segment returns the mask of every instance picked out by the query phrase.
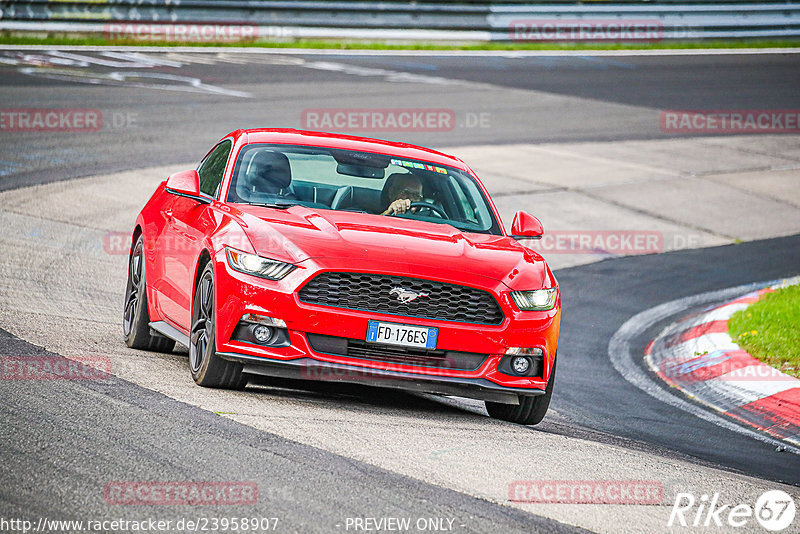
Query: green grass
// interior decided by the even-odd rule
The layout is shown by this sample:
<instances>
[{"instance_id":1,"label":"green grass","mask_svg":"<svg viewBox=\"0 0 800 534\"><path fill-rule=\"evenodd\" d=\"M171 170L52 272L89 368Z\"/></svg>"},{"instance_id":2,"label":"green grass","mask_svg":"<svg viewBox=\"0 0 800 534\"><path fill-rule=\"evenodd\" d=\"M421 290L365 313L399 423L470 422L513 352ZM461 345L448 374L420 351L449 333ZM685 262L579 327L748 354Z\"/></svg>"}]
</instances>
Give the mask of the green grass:
<instances>
[{"instance_id":1,"label":"green grass","mask_svg":"<svg viewBox=\"0 0 800 534\"><path fill-rule=\"evenodd\" d=\"M741 48L800 48L800 40L728 40L706 41L665 41L646 43L615 43L611 42L575 43L504 42L429 43L423 42L396 43L390 42L345 40L332 40L250 41L228 43L206 42L170 42L127 39L107 39L99 37L71 36L33 36L0 35L0 45L107 46L147 46L170 47L178 46L211 47L299 48L314 49L371 50L490 50L503 51L536 50L609 50Z\"/></svg>"},{"instance_id":2,"label":"green grass","mask_svg":"<svg viewBox=\"0 0 800 534\"><path fill-rule=\"evenodd\" d=\"M747 308L734 314L729 323L729 333L735 342L757 359L774 367L787 374L800 378L800 285L793 285L762 296L760 300Z\"/></svg>"}]
</instances>

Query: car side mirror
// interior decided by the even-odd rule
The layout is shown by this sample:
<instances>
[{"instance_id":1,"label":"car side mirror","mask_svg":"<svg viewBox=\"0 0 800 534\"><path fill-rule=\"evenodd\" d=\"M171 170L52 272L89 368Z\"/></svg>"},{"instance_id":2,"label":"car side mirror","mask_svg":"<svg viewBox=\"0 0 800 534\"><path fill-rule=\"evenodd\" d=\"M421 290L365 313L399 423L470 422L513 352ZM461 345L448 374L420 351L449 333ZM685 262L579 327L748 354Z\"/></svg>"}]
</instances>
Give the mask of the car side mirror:
<instances>
[{"instance_id":1,"label":"car side mirror","mask_svg":"<svg viewBox=\"0 0 800 534\"><path fill-rule=\"evenodd\" d=\"M188 170L175 173L169 176L166 183L166 187L170 192L184 196L200 199L200 183L199 176L196 170Z\"/></svg>"},{"instance_id":2,"label":"car side mirror","mask_svg":"<svg viewBox=\"0 0 800 534\"><path fill-rule=\"evenodd\" d=\"M539 239L544 235L544 230L542 224L538 218L529 214L524 211L519 211L515 214L512 225L511 237L516 239L520 238Z\"/></svg>"}]
</instances>

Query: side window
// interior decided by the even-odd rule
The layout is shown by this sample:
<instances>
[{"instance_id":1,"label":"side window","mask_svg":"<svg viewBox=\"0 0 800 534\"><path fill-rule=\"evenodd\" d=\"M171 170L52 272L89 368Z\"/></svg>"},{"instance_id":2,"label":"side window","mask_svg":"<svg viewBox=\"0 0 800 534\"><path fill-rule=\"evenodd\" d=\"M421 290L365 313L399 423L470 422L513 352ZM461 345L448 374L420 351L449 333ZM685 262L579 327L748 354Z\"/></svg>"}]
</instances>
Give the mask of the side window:
<instances>
[{"instance_id":1,"label":"side window","mask_svg":"<svg viewBox=\"0 0 800 534\"><path fill-rule=\"evenodd\" d=\"M200 181L200 188L201 192L210 196L217 197L218 189L222 181L225 169L232 146L232 140L225 140L212 150L201 163L198 169Z\"/></svg>"}]
</instances>

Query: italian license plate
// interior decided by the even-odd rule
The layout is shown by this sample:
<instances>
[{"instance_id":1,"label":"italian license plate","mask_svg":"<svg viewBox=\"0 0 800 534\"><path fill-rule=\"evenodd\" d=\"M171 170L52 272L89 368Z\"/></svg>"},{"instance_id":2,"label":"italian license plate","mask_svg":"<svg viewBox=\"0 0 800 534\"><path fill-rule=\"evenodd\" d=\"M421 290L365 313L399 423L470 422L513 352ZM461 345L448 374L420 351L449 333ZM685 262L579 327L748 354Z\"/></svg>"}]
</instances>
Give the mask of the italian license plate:
<instances>
[{"instance_id":1,"label":"italian license plate","mask_svg":"<svg viewBox=\"0 0 800 534\"><path fill-rule=\"evenodd\" d=\"M438 336L438 328L432 327L426 327L376 321L369 321L366 341L371 342L402 346L435 349Z\"/></svg>"}]
</instances>

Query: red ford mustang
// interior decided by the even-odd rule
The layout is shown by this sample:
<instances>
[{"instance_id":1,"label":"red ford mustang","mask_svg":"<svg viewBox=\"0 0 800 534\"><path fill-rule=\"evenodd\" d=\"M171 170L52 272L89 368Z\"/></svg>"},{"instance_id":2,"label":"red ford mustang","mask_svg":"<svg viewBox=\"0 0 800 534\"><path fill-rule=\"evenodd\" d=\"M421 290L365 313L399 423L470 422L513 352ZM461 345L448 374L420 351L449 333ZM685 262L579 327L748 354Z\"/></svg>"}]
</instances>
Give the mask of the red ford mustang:
<instances>
[{"instance_id":1,"label":"red ford mustang","mask_svg":"<svg viewBox=\"0 0 800 534\"><path fill-rule=\"evenodd\" d=\"M514 239L542 237L542 226L536 217L518 211L508 236L483 184L461 160L435 151L406 144L357 137L291 130L236 130L217 143L194 170L177 172L160 185L138 216L133 234L123 325L128 347L169 352L177 342L189 348L189 367L196 383L206 387L243 388L251 374L315 380L335 380L485 400L490 416L523 424L537 424L547 412L553 388L560 319L560 295L557 281L543 258Z\"/></svg>"}]
</instances>

